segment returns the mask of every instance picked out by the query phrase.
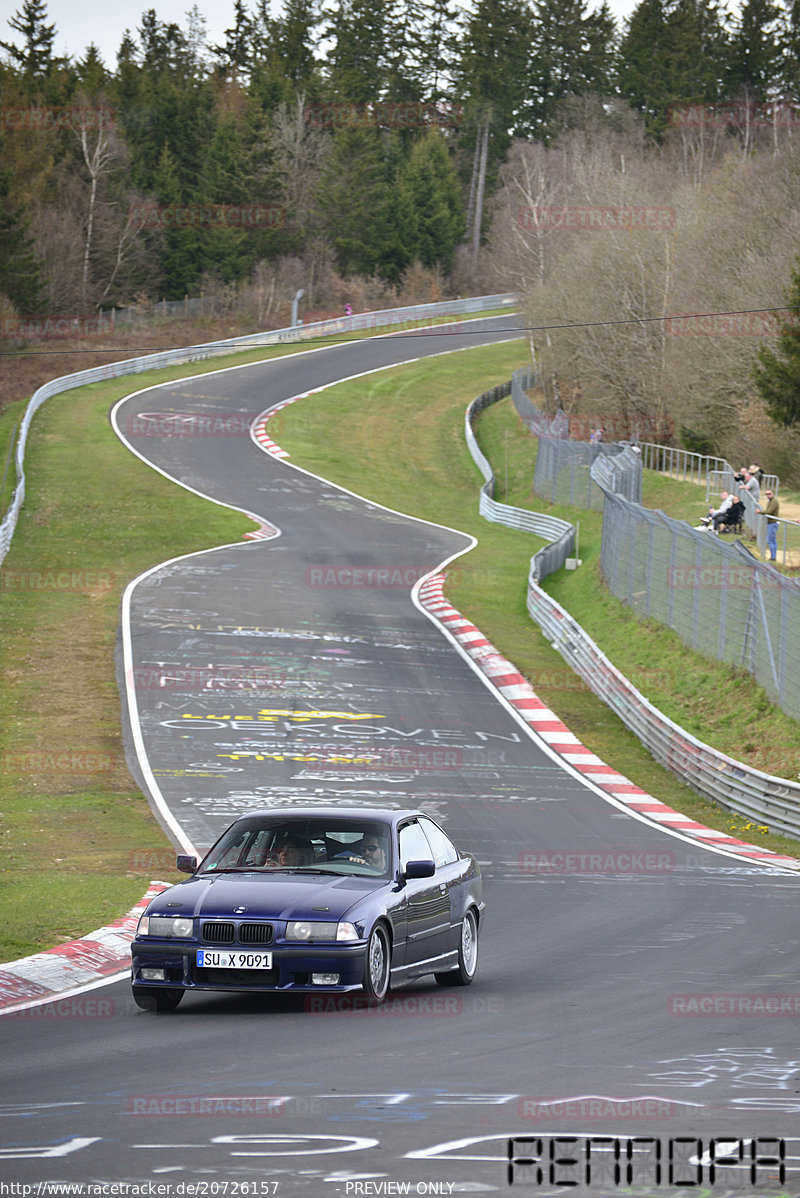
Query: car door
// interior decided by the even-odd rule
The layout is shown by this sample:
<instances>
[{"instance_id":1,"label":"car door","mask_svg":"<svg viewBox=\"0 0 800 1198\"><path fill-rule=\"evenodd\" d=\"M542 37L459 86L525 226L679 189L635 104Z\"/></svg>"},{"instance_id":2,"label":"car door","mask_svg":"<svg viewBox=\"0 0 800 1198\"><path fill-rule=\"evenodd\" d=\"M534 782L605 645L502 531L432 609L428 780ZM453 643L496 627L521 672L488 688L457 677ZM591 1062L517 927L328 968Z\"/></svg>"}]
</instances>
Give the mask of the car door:
<instances>
[{"instance_id":1,"label":"car door","mask_svg":"<svg viewBox=\"0 0 800 1198\"><path fill-rule=\"evenodd\" d=\"M405 966L414 965L433 960L447 951L451 922L449 889L437 870L432 877L407 879L405 885L408 935ZM402 825L399 830L399 846L400 866L403 871L409 861L433 861L431 848L418 821L414 819Z\"/></svg>"},{"instance_id":2,"label":"car door","mask_svg":"<svg viewBox=\"0 0 800 1198\"><path fill-rule=\"evenodd\" d=\"M457 949L460 939L460 927L468 899L468 884L465 879L468 872L468 864L460 856L459 852L441 828L427 817L420 817L418 821L430 845L431 852L437 872L436 876L441 887L442 883L447 887L449 898L449 908L452 927L448 931L446 938L446 949Z\"/></svg>"}]
</instances>

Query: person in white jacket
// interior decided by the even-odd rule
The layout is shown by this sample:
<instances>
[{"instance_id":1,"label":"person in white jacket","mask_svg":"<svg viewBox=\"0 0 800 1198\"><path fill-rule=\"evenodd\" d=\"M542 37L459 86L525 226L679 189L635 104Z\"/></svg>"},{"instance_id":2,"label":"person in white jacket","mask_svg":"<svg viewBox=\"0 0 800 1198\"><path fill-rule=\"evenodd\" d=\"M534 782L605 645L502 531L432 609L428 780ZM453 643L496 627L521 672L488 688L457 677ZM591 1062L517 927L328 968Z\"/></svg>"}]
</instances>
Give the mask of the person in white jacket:
<instances>
[{"instance_id":1,"label":"person in white jacket","mask_svg":"<svg viewBox=\"0 0 800 1198\"><path fill-rule=\"evenodd\" d=\"M724 489L721 494L721 500L720 505L717 509L709 508L709 512L708 517L704 518L702 522L703 526L714 532L718 532L719 525L724 522L725 516L734 503L734 497Z\"/></svg>"}]
</instances>

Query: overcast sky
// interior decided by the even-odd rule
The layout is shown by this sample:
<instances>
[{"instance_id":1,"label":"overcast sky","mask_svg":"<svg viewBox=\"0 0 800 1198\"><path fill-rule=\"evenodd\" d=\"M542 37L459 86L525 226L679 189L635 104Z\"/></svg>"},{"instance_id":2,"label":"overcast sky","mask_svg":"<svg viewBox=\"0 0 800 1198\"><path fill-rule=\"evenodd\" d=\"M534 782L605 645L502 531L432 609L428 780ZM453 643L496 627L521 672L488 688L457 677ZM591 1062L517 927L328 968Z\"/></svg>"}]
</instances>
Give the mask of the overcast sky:
<instances>
[{"instance_id":1,"label":"overcast sky","mask_svg":"<svg viewBox=\"0 0 800 1198\"><path fill-rule=\"evenodd\" d=\"M128 27L134 34L143 12L152 7L162 23L174 22L187 29L186 15L195 0L47 0L47 22L56 26L55 54L81 58L92 40L99 48L107 67L116 68L116 56L124 30ZM224 30L233 23L234 0L197 0L198 8L207 21L208 41L213 44L224 42ZM8 27L7 20L21 8L22 0L0 0L0 39L16 42L18 36ZM635 6L636 0L611 0L610 8L618 21L628 16ZM277 4L269 6L273 12L277 12ZM248 3L249 10L256 7Z\"/></svg>"}]
</instances>

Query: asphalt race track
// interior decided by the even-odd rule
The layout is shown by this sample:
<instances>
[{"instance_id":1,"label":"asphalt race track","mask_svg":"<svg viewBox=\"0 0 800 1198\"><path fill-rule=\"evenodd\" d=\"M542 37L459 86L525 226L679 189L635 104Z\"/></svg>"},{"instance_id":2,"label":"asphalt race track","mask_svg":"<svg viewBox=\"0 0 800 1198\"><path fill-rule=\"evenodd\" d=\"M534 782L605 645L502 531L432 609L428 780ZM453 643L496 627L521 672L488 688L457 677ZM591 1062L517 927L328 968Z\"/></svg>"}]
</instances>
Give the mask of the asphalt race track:
<instances>
[{"instance_id":1,"label":"asphalt race track","mask_svg":"<svg viewBox=\"0 0 800 1198\"><path fill-rule=\"evenodd\" d=\"M88 991L47 1017L32 1009L4 1017L0 1197L55 1194L44 1182L82 1182L84 1194L191 1196L501 1193L505 1194L800 1195L800 1058L797 915L800 877L702 847L622 811L551 757L409 596L415 581L470 545L470 537L388 512L263 452L247 434L254 416L291 396L407 359L511 336L512 317L441 333L368 340L165 385L130 396L114 412L115 427L136 453L194 490L259 516L277 534L166 563L132 586L124 613L119 672L133 726L126 731L131 766L185 849L202 849L240 812L262 805L331 803L428 808L482 863L488 909L477 981L452 992L427 983L393 992L383 1009L367 1011L319 999L190 994L173 1015L152 1015L134 1007L126 980Z\"/></svg>"}]
</instances>

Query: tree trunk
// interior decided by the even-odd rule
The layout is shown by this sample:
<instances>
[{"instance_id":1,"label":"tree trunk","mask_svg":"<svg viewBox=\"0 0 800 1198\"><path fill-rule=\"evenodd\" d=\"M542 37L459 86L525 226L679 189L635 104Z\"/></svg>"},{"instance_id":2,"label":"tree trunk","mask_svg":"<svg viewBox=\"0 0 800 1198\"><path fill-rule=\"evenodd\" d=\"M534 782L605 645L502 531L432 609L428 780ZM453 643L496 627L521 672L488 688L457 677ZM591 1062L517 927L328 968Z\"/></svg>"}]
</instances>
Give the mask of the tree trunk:
<instances>
[{"instance_id":1,"label":"tree trunk","mask_svg":"<svg viewBox=\"0 0 800 1198\"><path fill-rule=\"evenodd\" d=\"M482 226L482 214L488 158L489 134L489 116L487 113L479 127L478 140L480 144L480 159L478 169L475 194L473 223L472 228L472 263L473 271L477 269L478 256L480 245Z\"/></svg>"}]
</instances>

